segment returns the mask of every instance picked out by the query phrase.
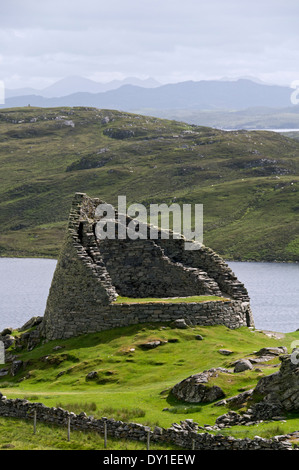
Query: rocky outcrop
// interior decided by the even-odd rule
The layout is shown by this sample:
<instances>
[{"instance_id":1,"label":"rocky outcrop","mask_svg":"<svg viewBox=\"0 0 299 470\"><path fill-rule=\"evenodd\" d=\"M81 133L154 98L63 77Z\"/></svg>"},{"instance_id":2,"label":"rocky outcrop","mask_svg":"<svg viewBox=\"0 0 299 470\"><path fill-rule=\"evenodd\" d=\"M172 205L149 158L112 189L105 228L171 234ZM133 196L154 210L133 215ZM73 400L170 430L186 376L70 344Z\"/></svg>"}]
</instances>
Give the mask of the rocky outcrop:
<instances>
[{"instance_id":1,"label":"rocky outcrop","mask_svg":"<svg viewBox=\"0 0 299 470\"><path fill-rule=\"evenodd\" d=\"M26 322L23 326L18 329L19 332L22 332L34 327L38 325L42 322L43 318L44 317L38 316L34 317L33 317Z\"/></svg>"},{"instance_id":2,"label":"rocky outcrop","mask_svg":"<svg viewBox=\"0 0 299 470\"><path fill-rule=\"evenodd\" d=\"M290 411L295 412L299 412L299 367L292 354L280 356L281 364L280 370L273 374L261 378L255 388L244 392L234 397L222 400L215 405L219 406L238 407L246 404L250 405L245 413L240 414L235 411L231 411L218 417L215 426L211 426L211 430L218 430L223 427L230 427L236 425L251 425L267 420L272 420L276 421L285 419L285 413ZM286 348L276 348L275 355ZM264 348L268 351L263 350L260 354L268 353L270 348Z\"/></svg>"},{"instance_id":3,"label":"rocky outcrop","mask_svg":"<svg viewBox=\"0 0 299 470\"><path fill-rule=\"evenodd\" d=\"M202 372L191 376L183 380L177 384L172 388L172 393L177 399L182 400L188 403L203 403L212 402L219 399L224 397L225 395L222 389L218 386L209 384L209 382L212 378L216 378L220 372L223 373L229 373L226 369L218 368L207 370Z\"/></svg>"},{"instance_id":4,"label":"rocky outcrop","mask_svg":"<svg viewBox=\"0 0 299 470\"><path fill-rule=\"evenodd\" d=\"M271 403L275 403L283 409L287 411L299 411L299 366L297 361L292 361L292 355L285 355L280 356L281 364L279 371L275 373L260 379L254 391L255 394L263 397L263 400Z\"/></svg>"}]
</instances>

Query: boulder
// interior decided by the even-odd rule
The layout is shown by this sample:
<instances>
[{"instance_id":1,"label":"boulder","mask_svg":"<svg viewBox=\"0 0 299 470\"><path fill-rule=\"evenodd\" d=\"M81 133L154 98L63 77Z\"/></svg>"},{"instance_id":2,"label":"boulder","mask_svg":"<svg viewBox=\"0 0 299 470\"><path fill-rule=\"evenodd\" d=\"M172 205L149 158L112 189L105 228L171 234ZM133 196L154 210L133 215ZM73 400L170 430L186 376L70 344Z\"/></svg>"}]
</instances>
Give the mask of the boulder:
<instances>
[{"instance_id":1,"label":"boulder","mask_svg":"<svg viewBox=\"0 0 299 470\"><path fill-rule=\"evenodd\" d=\"M253 369L252 363L249 360L245 359L240 359L234 363L234 372L237 373L242 372L246 370L250 370Z\"/></svg>"},{"instance_id":2,"label":"boulder","mask_svg":"<svg viewBox=\"0 0 299 470\"><path fill-rule=\"evenodd\" d=\"M218 386L209 384L209 380L218 376L219 372L229 373L226 369L218 368L216 369L211 369L191 376L187 378L175 385L172 389L172 393L177 399L182 400L188 403L201 403L212 402L219 399L224 397L225 395L222 389Z\"/></svg>"}]
</instances>

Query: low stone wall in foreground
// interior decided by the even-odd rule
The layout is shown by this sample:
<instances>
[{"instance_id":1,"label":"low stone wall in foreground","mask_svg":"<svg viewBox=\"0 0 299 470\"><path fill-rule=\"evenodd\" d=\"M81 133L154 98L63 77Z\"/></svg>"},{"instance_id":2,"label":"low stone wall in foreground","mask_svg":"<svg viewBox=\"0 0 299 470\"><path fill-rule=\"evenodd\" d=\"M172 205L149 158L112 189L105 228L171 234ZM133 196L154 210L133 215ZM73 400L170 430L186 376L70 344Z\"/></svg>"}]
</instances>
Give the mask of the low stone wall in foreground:
<instances>
[{"instance_id":1,"label":"low stone wall in foreground","mask_svg":"<svg viewBox=\"0 0 299 470\"><path fill-rule=\"evenodd\" d=\"M127 423L106 418L96 419L83 413L77 415L61 408L48 407L41 403L33 403L23 399L8 399L0 393L0 416L25 419L32 419L36 410L37 421L55 425L66 426L70 418L71 430L94 431L92 432L104 433L105 422L107 426L107 435L114 438L136 440L146 442L150 431L150 441L157 443L170 443L188 450L292 450L292 446L287 440L289 436L277 436L270 439L265 439L257 436L253 439L246 438L242 439L238 439L221 435L215 435L207 433L198 433L196 430L197 425L190 420L187 420L180 425L174 424L168 429L157 427L156 426L152 432L149 427L135 423Z\"/></svg>"}]
</instances>

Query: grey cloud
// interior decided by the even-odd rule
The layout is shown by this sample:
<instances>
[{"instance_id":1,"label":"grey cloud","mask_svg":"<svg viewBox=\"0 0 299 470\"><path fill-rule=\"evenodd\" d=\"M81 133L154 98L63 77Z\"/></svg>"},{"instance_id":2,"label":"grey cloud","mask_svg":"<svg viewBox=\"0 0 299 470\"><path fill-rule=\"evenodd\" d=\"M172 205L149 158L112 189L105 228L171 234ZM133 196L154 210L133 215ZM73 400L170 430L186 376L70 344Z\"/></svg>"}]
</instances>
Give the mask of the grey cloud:
<instances>
[{"instance_id":1,"label":"grey cloud","mask_svg":"<svg viewBox=\"0 0 299 470\"><path fill-rule=\"evenodd\" d=\"M208 1L194 0L112 0L58 1L44 2L36 0L11 0L2 5L0 19L1 73L8 83L16 84L15 76L25 87L40 77L46 80L60 78L67 75L77 74L92 76L100 73L130 75L149 75L161 80L170 81L177 79L201 79L233 74L247 74L271 78L277 81L295 79L298 56L299 29L298 24L299 3L295 0L254 0L250 1L230 0L212 0Z\"/></svg>"}]
</instances>

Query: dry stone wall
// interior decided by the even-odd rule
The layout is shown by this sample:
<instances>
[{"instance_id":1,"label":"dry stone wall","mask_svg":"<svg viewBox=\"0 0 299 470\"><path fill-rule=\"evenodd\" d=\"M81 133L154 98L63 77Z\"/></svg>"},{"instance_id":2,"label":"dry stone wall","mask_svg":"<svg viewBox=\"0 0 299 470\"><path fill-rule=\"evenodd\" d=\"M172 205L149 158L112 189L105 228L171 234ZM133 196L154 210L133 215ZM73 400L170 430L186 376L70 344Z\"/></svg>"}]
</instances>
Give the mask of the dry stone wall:
<instances>
[{"instance_id":1,"label":"dry stone wall","mask_svg":"<svg viewBox=\"0 0 299 470\"><path fill-rule=\"evenodd\" d=\"M48 339L65 338L91 332L139 323L150 322L165 322L183 318L191 324L208 325L223 324L230 328L254 325L246 288L238 280L224 261L213 251L203 246L198 250L184 251L184 238L166 240L161 237L161 231L157 240L132 240L128 238L124 240L97 240L95 228L97 222L96 207L103 201L76 192L71 209L65 239L54 275L48 298L45 314L39 329L40 334ZM208 294L222 296L230 299L222 302L180 303L113 304L118 295L129 297L183 297Z\"/></svg>"},{"instance_id":2,"label":"dry stone wall","mask_svg":"<svg viewBox=\"0 0 299 470\"><path fill-rule=\"evenodd\" d=\"M292 446L288 439L291 436L278 436L271 439L265 439L260 437L240 439L206 433L198 433L196 424L191 420L187 420L179 425L174 423L170 428L155 427L153 431L148 427L137 423L127 423L106 418L96 419L83 413L75 414L61 408L48 407L41 403L33 403L23 399L8 399L0 393L0 416L6 417L26 419L33 419L34 412L36 412L37 421L55 425L66 426L70 418L71 430L92 431L100 433L104 433L104 426L106 422L108 436L121 439L128 439L142 441L146 442L149 432L150 434L150 441L158 443L171 443L185 449L204 450L291 450Z\"/></svg>"}]
</instances>

